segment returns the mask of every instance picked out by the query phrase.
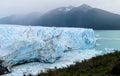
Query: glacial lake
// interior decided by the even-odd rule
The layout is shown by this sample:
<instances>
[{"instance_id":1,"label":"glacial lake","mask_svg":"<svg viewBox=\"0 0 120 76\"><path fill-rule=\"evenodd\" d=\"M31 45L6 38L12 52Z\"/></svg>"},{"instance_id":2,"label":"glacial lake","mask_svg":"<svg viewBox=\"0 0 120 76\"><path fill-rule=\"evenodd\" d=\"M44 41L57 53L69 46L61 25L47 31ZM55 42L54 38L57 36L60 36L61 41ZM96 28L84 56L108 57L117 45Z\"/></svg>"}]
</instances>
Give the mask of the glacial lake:
<instances>
[{"instance_id":1,"label":"glacial lake","mask_svg":"<svg viewBox=\"0 0 120 76\"><path fill-rule=\"evenodd\" d=\"M95 30L96 42L97 42L95 47L97 51L98 50L106 51L109 50L120 50L120 30Z\"/></svg>"}]
</instances>

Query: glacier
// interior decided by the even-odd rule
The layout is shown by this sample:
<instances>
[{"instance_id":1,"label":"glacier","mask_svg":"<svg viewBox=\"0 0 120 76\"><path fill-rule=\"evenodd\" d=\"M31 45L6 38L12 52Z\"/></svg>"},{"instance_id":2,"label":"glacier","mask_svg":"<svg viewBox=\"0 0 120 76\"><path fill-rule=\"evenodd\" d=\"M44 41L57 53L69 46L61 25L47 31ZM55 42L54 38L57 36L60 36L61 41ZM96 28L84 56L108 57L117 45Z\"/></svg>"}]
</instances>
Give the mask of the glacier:
<instances>
[{"instance_id":1,"label":"glacier","mask_svg":"<svg viewBox=\"0 0 120 76\"><path fill-rule=\"evenodd\" d=\"M92 29L78 28L69 28L63 27L51 27L33 26L0 26L0 50L5 51L10 51L10 53L6 55L1 58L4 62L1 64L5 67L9 67L7 68L9 69L13 66L17 64L28 62L36 61L40 62L53 63L64 55L65 52L77 50L82 50L87 49L94 48L96 42L94 34L94 32Z\"/></svg>"}]
</instances>

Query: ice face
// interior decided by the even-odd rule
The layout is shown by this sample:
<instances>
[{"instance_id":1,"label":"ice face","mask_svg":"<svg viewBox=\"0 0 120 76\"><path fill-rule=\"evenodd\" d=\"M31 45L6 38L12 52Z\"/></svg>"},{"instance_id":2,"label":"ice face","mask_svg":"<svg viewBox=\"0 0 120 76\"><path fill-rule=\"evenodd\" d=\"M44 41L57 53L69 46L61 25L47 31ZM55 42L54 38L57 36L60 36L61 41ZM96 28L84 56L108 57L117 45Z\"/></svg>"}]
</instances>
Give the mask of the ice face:
<instances>
[{"instance_id":1,"label":"ice face","mask_svg":"<svg viewBox=\"0 0 120 76\"><path fill-rule=\"evenodd\" d=\"M36 61L44 62L48 62L52 63L56 61L58 59L64 55L64 52L69 51L85 49L93 48L95 45L95 39L94 32L92 29L76 28L65 28L47 27L43 27L23 26L11 26L7 27L5 26L1 26L0 29L0 49L2 50L6 50L13 51L13 52L7 55L2 58L4 60L3 65L5 67L10 67L16 64L27 62Z\"/></svg>"}]
</instances>

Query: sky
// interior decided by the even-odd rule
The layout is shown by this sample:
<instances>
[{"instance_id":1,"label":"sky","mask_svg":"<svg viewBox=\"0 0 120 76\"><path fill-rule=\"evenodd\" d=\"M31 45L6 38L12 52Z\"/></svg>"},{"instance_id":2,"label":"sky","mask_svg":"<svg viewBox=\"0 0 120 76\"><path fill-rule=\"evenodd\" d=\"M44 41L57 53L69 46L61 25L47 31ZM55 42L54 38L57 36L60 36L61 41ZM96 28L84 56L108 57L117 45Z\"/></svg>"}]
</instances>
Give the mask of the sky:
<instances>
[{"instance_id":1,"label":"sky","mask_svg":"<svg viewBox=\"0 0 120 76\"><path fill-rule=\"evenodd\" d=\"M67 6L71 6L71 5L76 7L81 5L83 4L87 4L91 6L96 8L100 8L114 13L119 14L120 14L120 0L0 0L0 17L3 17L8 16L14 14L27 14L33 12L37 12L44 13L53 9L64 6L67 7Z\"/></svg>"}]
</instances>

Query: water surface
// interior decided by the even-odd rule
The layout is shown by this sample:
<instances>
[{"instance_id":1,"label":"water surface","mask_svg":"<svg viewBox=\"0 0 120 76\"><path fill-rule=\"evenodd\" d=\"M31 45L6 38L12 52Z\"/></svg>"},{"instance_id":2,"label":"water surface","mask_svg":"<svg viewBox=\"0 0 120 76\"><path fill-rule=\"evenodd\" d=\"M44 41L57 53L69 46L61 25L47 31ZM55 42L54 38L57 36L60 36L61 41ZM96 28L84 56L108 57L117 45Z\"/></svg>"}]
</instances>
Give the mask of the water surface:
<instances>
[{"instance_id":1,"label":"water surface","mask_svg":"<svg viewBox=\"0 0 120 76\"><path fill-rule=\"evenodd\" d=\"M95 35L97 39L96 48L95 46L96 50L100 50L104 51L107 50L105 51L110 50L120 50L120 30L95 30Z\"/></svg>"}]
</instances>

